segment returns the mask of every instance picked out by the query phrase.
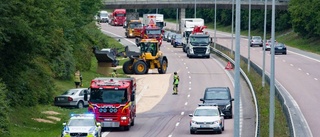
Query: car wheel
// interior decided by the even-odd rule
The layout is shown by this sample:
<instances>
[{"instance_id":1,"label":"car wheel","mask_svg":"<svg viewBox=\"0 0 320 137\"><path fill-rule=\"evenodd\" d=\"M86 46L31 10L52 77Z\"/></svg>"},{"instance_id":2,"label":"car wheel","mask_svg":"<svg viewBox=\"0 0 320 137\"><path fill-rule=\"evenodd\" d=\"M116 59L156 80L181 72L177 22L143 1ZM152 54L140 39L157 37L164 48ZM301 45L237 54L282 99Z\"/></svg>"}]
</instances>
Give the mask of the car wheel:
<instances>
[{"instance_id":1,"label":"car wheel","mask_svg":"<svg viewBox=\"0 0 320 137\"><path fill-rule=\"evenodd\" d=\"M130 124L129 126L125 126L123 127L124 131L129 131L130 129Z\"/></svg>"},{"instance_id":2,"label":"car wheel","mask_svg":"<svg viewBox=\"0 0 320 137\"><path fill-rule=\"evenodd\" d=\"M197 132L195 130L191 130L190 128L190 134L195 134Z\"/></svg>"},{"instance_id":3,"label":"car wheel","mask_svg":"<svg viewBox=\"0 0 320 137\"><path fill-rule=\"evenodd\" d=\"M81 109L85 106L84 105L83 101L79 101L77 105L77 108Z\"/></svg>"},{"instance_id":4,"label":"car wheel","mask_svg":"<svg viewBox=\"0 0 320 137\"><path fill-rule=\"evenodd\" d=\"M218 130L218 134L222 134L222 133L221 129L219 132Z\"/></svg>"},{"instance_id":5,"label":"car wheel","mask_svg":"<svg viewBox=\"0 0 320 137\"><path fill-rule=\"evenodd\" d=\"M130 126L134 126L135 122L134 124L134 118L133 118L131 123Z\"/></svg>"}]
</instances>

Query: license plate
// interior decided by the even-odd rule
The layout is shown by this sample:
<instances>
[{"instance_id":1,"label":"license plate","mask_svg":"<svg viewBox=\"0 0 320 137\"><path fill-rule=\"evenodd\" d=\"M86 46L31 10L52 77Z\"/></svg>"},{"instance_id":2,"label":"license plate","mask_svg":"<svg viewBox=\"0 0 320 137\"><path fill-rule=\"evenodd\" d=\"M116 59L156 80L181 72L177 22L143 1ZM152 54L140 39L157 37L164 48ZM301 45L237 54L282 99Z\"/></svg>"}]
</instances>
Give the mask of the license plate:
<instances>
[{"instance_id":1,"label":"license plate","mask_svg":"<svg viewBox=\"0 0 320 137\"><path fill-rule=\"evenodd\" d=\"M282 47L278 47L278 49L282 49Z\"/></svg>"},{"instance_id":2,"label":"license plate","mask_svg":"<svg viewBox=\"0 0 320 137\"><path fill-rule=\"evenodd\" d=\"M63 101L65 99L63 98L58 98L59 101Z\"/></svg>"},{"instance_id":3,"label":"license plate","mask_svg":"<svg viewBox=\"0 0 320 137\"><path fill-rule=\"evenodd\" d=\"M210 126L209 125L200 125L201 128L205 128Z\"/></svg>"}]
</instances>

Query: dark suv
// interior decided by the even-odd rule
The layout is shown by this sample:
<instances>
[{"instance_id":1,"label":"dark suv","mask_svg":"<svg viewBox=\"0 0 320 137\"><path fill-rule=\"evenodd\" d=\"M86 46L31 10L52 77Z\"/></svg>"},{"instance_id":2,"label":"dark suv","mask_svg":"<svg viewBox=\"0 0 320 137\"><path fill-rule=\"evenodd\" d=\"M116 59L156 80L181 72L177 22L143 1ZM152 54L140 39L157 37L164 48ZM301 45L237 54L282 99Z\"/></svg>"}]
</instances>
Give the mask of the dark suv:
<instances>
[{"instance_id":1,"label":"dark suv","mask_svg":"<svg viewBox=\"0 0 320 137\"><path fill-rule=\"evenodd\" d=\"M222 111L226 119L227 118L231 118L233 117L232 108L232 101L234 101L234 100L231 96L230 90L229 87L208 87L205 89L204 98L199 99L204 103L212 103L217 104Z\"/></svg>"}]
</instances>

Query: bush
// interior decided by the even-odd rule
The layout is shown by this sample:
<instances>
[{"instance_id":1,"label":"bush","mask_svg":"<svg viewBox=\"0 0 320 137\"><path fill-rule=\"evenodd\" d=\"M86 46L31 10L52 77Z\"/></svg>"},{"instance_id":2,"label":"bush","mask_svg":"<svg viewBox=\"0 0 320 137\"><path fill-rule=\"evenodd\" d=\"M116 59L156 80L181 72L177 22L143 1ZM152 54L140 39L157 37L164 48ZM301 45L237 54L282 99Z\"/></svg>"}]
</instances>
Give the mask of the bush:
<instances>
[{"instance_id":1,"label":"bush","mask_svg":"<svg viewBox=\"0 0 320 137\"><path fill-rule=\"evenodd\" d=\"M8 105L9 103L7 99L6 98L6 94L8 91L5 84L3 83L1 79L0 80L0 110L1 110L0 113L0 134L3 135L10 135L9 128L9 124L8 109Z\"/></svg>"}]
</instances>

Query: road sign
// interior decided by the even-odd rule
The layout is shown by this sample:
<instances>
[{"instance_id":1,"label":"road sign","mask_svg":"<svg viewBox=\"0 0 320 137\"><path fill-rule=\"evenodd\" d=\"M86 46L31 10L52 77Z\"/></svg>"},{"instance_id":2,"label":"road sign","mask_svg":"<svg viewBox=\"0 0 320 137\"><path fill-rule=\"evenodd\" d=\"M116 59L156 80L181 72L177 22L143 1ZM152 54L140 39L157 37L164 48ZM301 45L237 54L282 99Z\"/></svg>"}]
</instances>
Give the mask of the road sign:
<instances>
[{"instance_id":1,"label":"road sign","mask_svg":"<svg viewBox=\"0 0 320 137\"><path fill-rule=\"evenodd\" d=\"M227 70L232 70L233 68L233 64L232 66L231 62L228 62L225 68Z\"/></svg>"},{"instance_id":2,"label":"road sign","mask_svg":"<svg viewBox=\"0 0 320 137\"><path fill-rule=\"evenodd\" d=\"M154 25L155 24L152 18L149 23L150 25Z\"/></svg>"}]
</instances>

